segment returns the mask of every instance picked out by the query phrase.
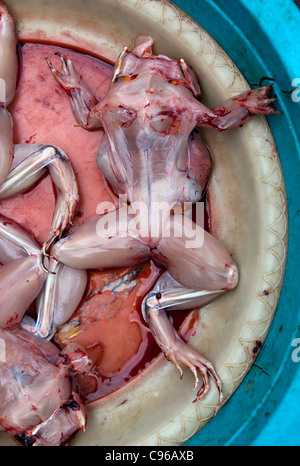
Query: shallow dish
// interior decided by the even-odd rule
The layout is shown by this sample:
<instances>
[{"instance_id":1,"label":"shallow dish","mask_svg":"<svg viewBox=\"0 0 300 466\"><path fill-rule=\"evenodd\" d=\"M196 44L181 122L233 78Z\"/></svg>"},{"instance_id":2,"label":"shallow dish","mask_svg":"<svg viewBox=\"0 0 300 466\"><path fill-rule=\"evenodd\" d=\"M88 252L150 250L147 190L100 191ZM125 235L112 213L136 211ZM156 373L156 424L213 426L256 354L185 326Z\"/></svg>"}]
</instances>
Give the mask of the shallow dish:
<instances>
[{"instance_id":1,"label":"shallow dish","mask_svg":"<svg viewBox=\"0 0 300 466\"><path fill-rule=\"evenodd\" d=\"M238 130L219 133L208 130L202 132L212 152L214 169L209 191L209 199L211 211L211 232L220 239L232 254L240 270L240 283L236 289L209 305L202 308L190 343L214 363L224 385L225 400L229 399L248 371L255 358L257 348L264 342L277 306L285 268L287 233L287 212L284 182L278 154L268 125L264 117L257 117ZM16 20L18 35L21 41L53 42L100 56L113 63L125 45L131 47L137 35L146 32L155 39L155 51L176 58L183 58L190 63L198 75L203 93L203 102L210 107L215 107L228 98L249 88L241 74L226 54L202 28L169 1L118 0L49 0L41 3L37 0L7 0L7 4ZM73 445L181 445L206 424L212 417L218 401L218 394L213 384L209 393L201 402L193 404L193 376L187 372L181 381L176 369L161 356L153 364L119 390L88 407L88 426L85 433L80 432ZM8 436L1 434L0 445L9 444Z\"/></svg>"}]
</instances>

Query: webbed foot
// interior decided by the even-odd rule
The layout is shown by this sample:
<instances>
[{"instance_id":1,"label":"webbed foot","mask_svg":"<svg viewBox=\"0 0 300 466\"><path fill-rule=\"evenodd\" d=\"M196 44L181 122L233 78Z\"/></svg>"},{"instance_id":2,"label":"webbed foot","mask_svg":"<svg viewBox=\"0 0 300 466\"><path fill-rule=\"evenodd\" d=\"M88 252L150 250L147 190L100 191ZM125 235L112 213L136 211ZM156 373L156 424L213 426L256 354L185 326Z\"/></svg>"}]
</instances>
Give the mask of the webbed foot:
<instances>
[{"instance_id":1,"label":"webbed foot","mask_svg":"<svg viewBox=\"0 0 300 466\"><path fill-rule=\"evenodd\" d=\"M211 376L217 387L219 394L219 400L215 410L215 415L218 411L223 401L222 383L212 363L187 344L183 340L173 326L164 309L191 309L211 302L220 292L211 292L203 290L195 290L184 288L181 284L176 282L167 272L161 276L156 285L156 289L145 297L142 303L142 311L144 319L148 324L154 338L164 354L167 360L173 363L180 373L182 379L183 373L181 366L185 367L193 373L195 380L194 391L199 384L198 371L203 379L203 384L198 392L194 402L198 401L206 395L210 387L209 376ZM166 288L170 288L170 291L162 291Z\"/></svg>"},{"instance_id":2,"label":"webbed foot","mask_svg":"<svg viewBox=\"0 0 300 466\"><path fill-rule=\"evenodd\" d=\"M197 395L193 402L197 402L205 396L209 390L210 386L209 379L209 375L212 377L217 387L219 394L219 401L215 411L217 413L223 400L222 383L212 363L205 358L195 350L178 338L172 344L169 348L165 350L165 356L169 361L173 363L180 373L181 378L184 376L180 365L182 365L189 369L193 373L195 380L194 391L199 384L198 371L203 378L203 385L197 393Z\"/></svg>"}]
</instances>

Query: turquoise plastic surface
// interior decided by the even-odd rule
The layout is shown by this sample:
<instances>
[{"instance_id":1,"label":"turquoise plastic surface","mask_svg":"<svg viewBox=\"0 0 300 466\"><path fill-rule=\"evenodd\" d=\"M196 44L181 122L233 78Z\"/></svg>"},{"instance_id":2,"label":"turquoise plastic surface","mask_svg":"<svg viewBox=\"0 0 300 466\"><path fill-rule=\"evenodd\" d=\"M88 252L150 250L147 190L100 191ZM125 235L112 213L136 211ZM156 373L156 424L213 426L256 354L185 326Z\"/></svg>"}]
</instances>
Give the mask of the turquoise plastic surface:
<instances>
[{"instance_id":1,"label":"turquoise plastic surface","mask_svg":"<svg viewBox=\"0 0 300 466\"><path fill-rule=\"evenodd\" d=\"M276 108L283 112L280 118L269 118L269 123L277 145L285 178L289 210L289 247L286 271L281 298L270 330L265 343L253 366L234 395L214 419L209 422L200 432L187 442L186 446L198 445L213 446L233 445L300 446L300 362L293 362L292 354L295 349L292 345L294 339L300 338L300 323L299 312L300 294L299 273L300 255L299 251L300 211L299 181L300 177L300 102L293 102L291 92L296 89L291 84L297 78L300 87L300 64L299 41L300 11L292 0L176 0L172 2L187 13L209 32L233 60L251 85L258 83L263 76L275 79L274 89L277 96ZM300 93L295 92L294 97L300 100Z\"/></svg>"}]
</instances>

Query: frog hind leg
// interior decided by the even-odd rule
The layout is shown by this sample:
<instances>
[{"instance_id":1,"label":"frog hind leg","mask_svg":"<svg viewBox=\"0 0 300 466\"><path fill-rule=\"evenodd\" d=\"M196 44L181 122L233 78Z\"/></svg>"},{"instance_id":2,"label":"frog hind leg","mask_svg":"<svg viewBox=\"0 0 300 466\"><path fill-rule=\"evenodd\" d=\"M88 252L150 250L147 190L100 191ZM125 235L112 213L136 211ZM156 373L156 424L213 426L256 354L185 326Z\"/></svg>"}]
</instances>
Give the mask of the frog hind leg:
<instances>
[{"instance_id":1,"label":"frog hind leg","mask_svg":"<svg viewBox=\"0 0 300 466\"><path fill-rule=\"evenodd\" d=\"M77 184L74 172L69 159L65 153L57 147L48 145L41 145L21 144L14 147L14 160L8 175L0 190L0 200L11 198L23 193L30 188L48 171L56 188L57 199L50 233L42 249L42 265L44 262L44 256L47 256L49 250L54 242L61 237L64 232L69 226L78 205L79 197Z\"/></svg>"},{"instance_id":2,"label":"frog hind leg","mask_svg":"<svg viewBox=\"0 0 300 466\"><path fill-rule=\"evenodd\" d=\"M163 237L158 241L156 248L152 250L153 260L166 267L168 271L157 283L154 289L145 298L142 305L144 317L155 339L169 361L173 363L182 375L181 365L187 367L195 376L195 389L198 384L197 372L201 373L203 380L203 384L197 394L195 401L200 400L209 391L209 374L213 379L219 391L219 400L216 411L220 408L223 398L221 381L212 363L184 342L167 317L166 311L177 309L186 310L204 305L236 286L238 281L238 273L237 268L230 255L220 242L193 222L189 217L183 219L182 215L175 214L171 222L170 234L166 235L166 224ZM192 228L197 241L189 244L192 235ZM183 228L181 237L179 228Z\"/></svg>"},{"instance_id":3,"label":"frog hind leg","mask_svg":"<svg viewBox=\"0 0 300 466\"><path fill-rule=\"evenodd\" d=\"M183 375L181 365L186 367L193 373L195 380L194 391L199 385L198 372L200 373L203 379L203 384L197 394L194 402L198 401L205 396L210 387L209 378L209 374L215 383L219 392L219 400L216 409L216 413L223 402L222 383L212 363L197 351L187 344L173 326L166 313L175 310L188 310L205 305L209 303L225 292L221 291L214 292L205 290L197 290L186 287L180 284L171 277L168 272L165 272L156 283L155 287L144 299L142 303L142 314L148 326L158 345L163 352L167 360L173 363L180 373L181 379Z\"/></svg>"},{"instance_id":4,"label":"frog hind leg","mask_svg":"<svg viewBox=\"0 0 300 466\"><path fill-rule=\"evenodd\" d=\"M12 329L19 325L30 305L35 299L41 291L46 275L41 266L40 261L40 247L30 235L20 226L11 220L4 217L0 216L0 261L3 265L0 269L0 328Z\"/></svg>"}]
</instances>

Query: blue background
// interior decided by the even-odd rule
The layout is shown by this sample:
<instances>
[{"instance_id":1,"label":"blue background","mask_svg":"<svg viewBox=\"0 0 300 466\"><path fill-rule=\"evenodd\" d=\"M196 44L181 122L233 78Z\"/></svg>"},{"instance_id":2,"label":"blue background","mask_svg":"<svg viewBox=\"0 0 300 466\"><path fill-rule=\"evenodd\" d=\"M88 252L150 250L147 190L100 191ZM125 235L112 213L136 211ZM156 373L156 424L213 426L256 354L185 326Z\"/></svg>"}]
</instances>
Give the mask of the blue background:
<instances>
[{"instance_id":1,"label":"blue background","mask_svg":"<svg viewBox=\"0 0 300 466\"><path fill-rule=\"evenodd\" d=\"M300 217L299 187L300 173L300 103L293 102L291 94L283 91L293 91L292 80L300 77L299 43L300 11L292 0L173 0L173 3L187 13L212 35L233 60L250 84L257 84L262 77L270 77L275 79L274 91L277 97L276 108L284 113L280 118L269 118L269 123L277 145L285 178L289 210L289 246L286 272L280 301L270 330L265 343L253 366L236 392L216 417L196 435L184 445L189 446L198 445L215 446L233 445L254 446L300 446L300 363L293 362L292 353L295 349L292 345L293 340L300 337L300 321L299 316L300 288L298 267L300 263L299 245Z\"/></svg>"}]
</instances>

